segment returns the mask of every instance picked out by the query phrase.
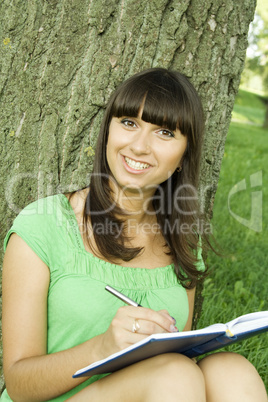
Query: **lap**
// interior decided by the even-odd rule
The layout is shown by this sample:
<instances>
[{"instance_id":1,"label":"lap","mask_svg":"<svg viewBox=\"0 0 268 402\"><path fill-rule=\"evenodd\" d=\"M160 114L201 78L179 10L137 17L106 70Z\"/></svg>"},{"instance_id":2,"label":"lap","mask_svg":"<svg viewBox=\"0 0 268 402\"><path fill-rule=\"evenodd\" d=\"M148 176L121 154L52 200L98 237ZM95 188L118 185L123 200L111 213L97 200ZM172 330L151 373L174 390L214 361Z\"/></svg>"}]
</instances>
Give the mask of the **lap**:
<instances>
[{"instance_id":1,"label":"lap","mask_svg":"<svg viewBox=\"0 0 268 402\"><path fill-rule=\"evenodd\" d=\"M159 402L164 400L171 402L175 401L208 402L222 402L231 399L237 402L267 402L267 395L262 381L255 368L243 357L234 353L222 352L213 354L204 358L196 364L193 360L179 354L173 353L156 356L132 365L109 375L93 383L68 400L72 402L79 401L79 402L88 401L101 402L105 400L120 402Z\"/></svg>"},{"instance_id":2,"label":"lap","mask_svg":"<svg viewBox=\"0 0 268 402\"><path fill-rule=\"evenodd\" d=\"M172 353L170 354L165 354L153 357L127 367L121 370L111 374L95 382L68 400L73 402L78 401L87 401L102 402L105 400L120 402L155 401L155 402L164 400L171 401L184 401L185 394L189 393L193 393L193 399L188 399L195 401L198 395L203 393L203 398L197 400L201 402L205 401L203 377L199 368L191 359L179 354ZM192 389L192 381L196 381L196 386L194 390ZM176 391L174 387L174 383L178 387Z\"/></svg>"}]
</instances>

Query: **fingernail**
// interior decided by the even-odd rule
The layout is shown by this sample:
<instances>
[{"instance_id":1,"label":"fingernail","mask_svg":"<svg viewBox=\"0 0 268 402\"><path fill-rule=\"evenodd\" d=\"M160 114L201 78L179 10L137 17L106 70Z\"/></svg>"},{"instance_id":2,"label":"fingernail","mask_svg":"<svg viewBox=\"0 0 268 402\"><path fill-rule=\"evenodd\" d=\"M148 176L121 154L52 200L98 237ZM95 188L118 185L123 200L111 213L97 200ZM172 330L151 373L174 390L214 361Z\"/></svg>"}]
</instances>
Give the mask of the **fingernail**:
<instances>
[{"instance_id":1,"label":"fingernail","mask_svg":"<svg viewBox=\"0 0 268 402\"><path fill-rule=\"evenodd\" d=\"M175 325L170 325L170 331L173 332L179 332L178 329Z\"/></svg>"},{"instance_id":2,"label":"fingernail","mask_svg":"<svg viewBox=\"0 0 268 402\"><path fill-rule=\"evenodd\" d=\"M176 319L175 318L171 316L171 317L174 321L174 325L176 325Z\"/></svg>"}]
</instances>

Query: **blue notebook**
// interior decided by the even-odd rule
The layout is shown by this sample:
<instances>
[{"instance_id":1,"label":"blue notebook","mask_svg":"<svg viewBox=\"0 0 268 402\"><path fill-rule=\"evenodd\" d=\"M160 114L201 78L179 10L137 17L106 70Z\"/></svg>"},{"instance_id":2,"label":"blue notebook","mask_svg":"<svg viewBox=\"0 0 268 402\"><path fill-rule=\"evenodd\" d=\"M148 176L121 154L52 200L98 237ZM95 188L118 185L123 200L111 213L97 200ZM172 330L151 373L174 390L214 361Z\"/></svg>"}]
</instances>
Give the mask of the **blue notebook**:
<instances>
[{"instance_id":1,"label":"blue notebook","mask_svg":"<svg viewBox=\"0 0 268 402\"><path fill-rule=\"evenodd\" d=\"M84 376L92 376L98 374L110 373L118 370L142 360L161 354L166 353L174 352L183 354L191 358L216 350L228 345L264 332L268 331L268 311L264 311L247 314L239 317L225 324L214 324L205 328L197 330L184 332L154 334L135 344L102 360L96 362L77 371L73 376L73 378Z\"/></svg>"}]
</instances>

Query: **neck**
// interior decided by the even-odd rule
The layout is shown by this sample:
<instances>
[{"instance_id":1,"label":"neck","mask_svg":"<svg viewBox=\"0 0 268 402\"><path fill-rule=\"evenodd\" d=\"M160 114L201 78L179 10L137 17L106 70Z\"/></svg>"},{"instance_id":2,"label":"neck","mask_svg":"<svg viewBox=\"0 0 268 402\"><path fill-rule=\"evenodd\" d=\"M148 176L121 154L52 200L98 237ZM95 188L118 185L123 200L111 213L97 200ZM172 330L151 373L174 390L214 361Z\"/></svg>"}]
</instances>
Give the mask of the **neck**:
<instances>
[{"instance_id":1,"label":"neck","mask_svg":"<svg viewBox=\"0 0 268 402\"><path fill-rule=\"evenodd\" d=\"M152 222L155 218L155 212L152 203L152 198L155 193L149 192L144 192L140 189L125 189L123 190L114 186L112 186L113 197L118 206L128 214L129 214L128 220L131 220L132 224L139 224L147 222Z\"/></svg>"}]
</instances>

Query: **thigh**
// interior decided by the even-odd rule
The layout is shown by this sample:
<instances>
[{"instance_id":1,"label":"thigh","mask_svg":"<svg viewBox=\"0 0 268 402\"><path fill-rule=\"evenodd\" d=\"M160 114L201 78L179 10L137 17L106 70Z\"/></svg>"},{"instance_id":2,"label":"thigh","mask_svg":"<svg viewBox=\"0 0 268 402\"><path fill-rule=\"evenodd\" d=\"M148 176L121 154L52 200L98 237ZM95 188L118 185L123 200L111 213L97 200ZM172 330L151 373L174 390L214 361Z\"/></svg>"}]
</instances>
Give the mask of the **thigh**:
<instances>
[{"instance_id":1,"label":"thigh","mask_svg":"<svg viewBox=\"0 0 268 402\"><path fill-rule=\"evenodd\" d=\"M198 366L190 359L184 356L177 354L166 354L157 356L132 365L126 368L109 375L93 383L68 400L73 402L77 401L81 402L86 401L102 402L106 400L110 402L137 402L142 401L151 402L174 401L205 402L205 390L203 376ZM195 382L195 387L192 387L193 381Z\"/></svg>"},{"instance_id":2,"label":"thigh","mask_svg":"<svg viewBox=\"0 0 268 402\"><path fill-rule=\"evenodd\" d=\"M225 402L231 399L237 402L267 402L267 394L263 383L258 373L253 365L245 358L239 354L226 352L219 353L215 353L201 360L198 364L204 376L206 386L207 402Z\"/></svg>"}]
</instances>

